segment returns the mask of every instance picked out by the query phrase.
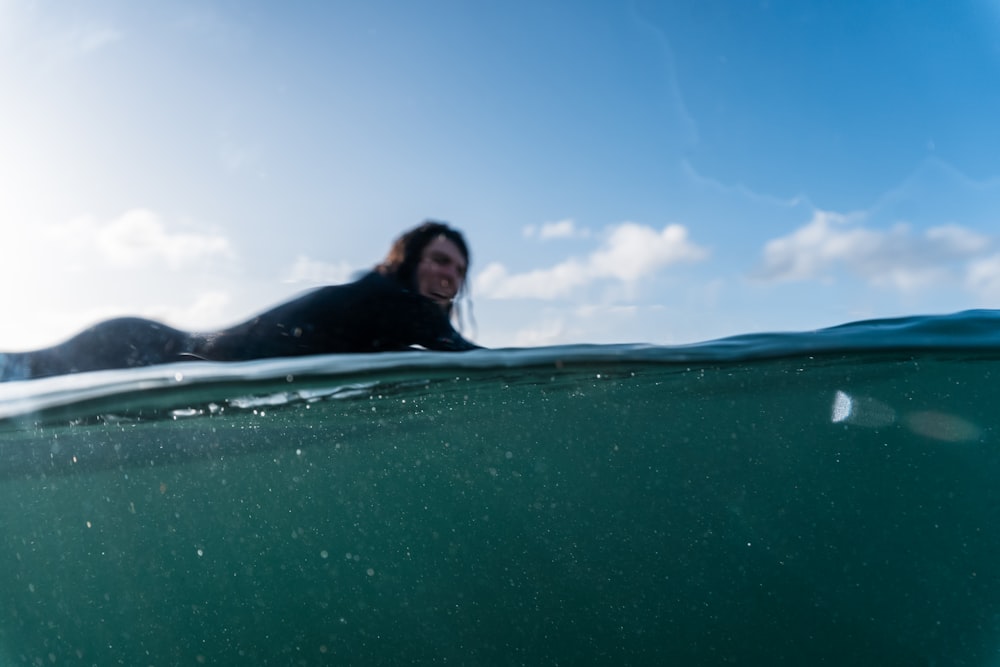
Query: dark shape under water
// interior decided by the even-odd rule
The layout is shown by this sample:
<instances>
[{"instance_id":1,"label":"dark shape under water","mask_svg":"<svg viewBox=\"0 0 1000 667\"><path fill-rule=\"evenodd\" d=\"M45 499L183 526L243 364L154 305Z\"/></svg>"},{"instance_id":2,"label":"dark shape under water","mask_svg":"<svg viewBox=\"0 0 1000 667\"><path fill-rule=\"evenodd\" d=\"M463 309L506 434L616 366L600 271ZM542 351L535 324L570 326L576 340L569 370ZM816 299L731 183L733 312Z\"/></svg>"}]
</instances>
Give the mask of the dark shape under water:
<instances>
[{"instance_id":1,"label":"dark shape under water","mask_svg":"<svg viewBox=\"0 0 1000 667\"><path fill-rule=\"evenodd\" d=\"M447 354L365 356L223 365L188 365L55 378L0 387L0 601L0 664L410 664L764 664L996 665L1000 656L1000 454L992 375L1000 370L1000 316L979 312L858 324L815 333L749 336L685 347L589 346Z\"/></svg>"}]
</instances>

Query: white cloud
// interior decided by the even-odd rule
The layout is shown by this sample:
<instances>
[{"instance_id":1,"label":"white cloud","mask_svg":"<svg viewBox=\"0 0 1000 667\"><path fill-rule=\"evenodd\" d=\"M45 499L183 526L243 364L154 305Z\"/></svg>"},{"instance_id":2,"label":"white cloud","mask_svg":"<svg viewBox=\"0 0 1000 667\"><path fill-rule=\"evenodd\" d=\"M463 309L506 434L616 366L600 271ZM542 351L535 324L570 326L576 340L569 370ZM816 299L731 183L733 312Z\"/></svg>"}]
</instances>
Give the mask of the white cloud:
<instances>
[{"instance_id":1,"label":"white cloud","mask_svg":"<svg viewBox=\"0 0 1000 667\"><path fill-rule=\"evenodd\" d=\"M291 283L332 284L347 282L352 276L355 270L348 262L327 263L299 255L285 277L284 282Z\"/></svg>"},{"instance_id":2,"label":"white cloud","mask_svg":"<svg viewBox=\"0 0 1000 667\"><path fill-rule=\"evenodd\" d=\"M565 238L584 238L589 236L589 230L577 228L573 219L565 219L555 222L549 222L545 223L540 226L530 225L526 226L523 230L523 235L528 238L533 238L537 237L540 240L545 240Z\"/></svg>"},{"instance_id":3,"label":"white cloud","mask_svg":"<svg viewBox=\"0 0 1000 667\"><path fill-rule=\"evenodd\" d=\"M777 282L801 280L817 277L838 261L844 261L856 253L868 253L878 245L877 235L864 229L837 230L834 226L845 224L848 217L828 212L816 211L811 222L787 236L772 240L765 245L763 266L757 271L757 277L763 280Z\"/></svg>"},{"instance_id":4,"label":"white cloud","mask_svg":"<svg viewBox=\"0 0 1000 667\"><path fill-rule=\"evenodd\" d=\"M633 282L656 272L659 268L684 261L699 261L707 256L706 250L689 242L687 228L678 224L671 224L659 231L647 226L626 222L614 229L604 247L591 255L589 264L594 274L601 277L611 277L626 282Z\"/></svg>"},{"instance_id":5,"label":"white cloud","mask_svg":"<svg viewBox=\"0 0 1000 667\"><path fill-rule=\"evenodd\" d=\"M477 293L495 299L522 298L553 299L566 296L575 290L599 280L615 280L631 285L669 265L687 261L698 261L707 257L707 250L689 242L687 228L678 224L668 225L661 230L631 222L626 222L611 228L602 246L584 259L570 258L552 267L511 275L501 263L491 263L476 278Z\"/></svg>"},{"instance_id":6,"label":"white cloud","mask_svg":"<svg viewBox=\"0 0 1000 667\"><path fill-rule=\"evenodd\" d=\"M926 233L928 241L943 244L944 248L951 252L958 254L974 254L986 250L990 244L990 238L955 224L950 224L929 229Z\"/></svg>"},{"instance_id":7,"label":"white cloud","mask_svg":"<svg viewBox=\"0 0 1000 667\"><path fill-rule=\"evenodd\" d=\"M46 229L47 242L59 246L78 263L91 263L95 258L115 268L137 268L159 263L174 271L208 260L233 258L234 254L228 239L220 234L169 230L156 213L145 209L132 209L115 219L103 222L91 216L79 218L64 224L54 225Z\"/></svg>"},{"instance_id":8,"label":"white cloud","mask_svg":"<svg viewBox=\"0 0 1000 667\"><path fill-rule=\"evenodd\" d=\"M89 215L63 223L26 222L0 214L0 225L9 232L5 241L11 249L0 264L0 281L13 288L0 292L0 311L14 314L8 321L0 321L0 350L37 348L61 340L99 319L113 316L134 315L153 317L174 325L203 327L232 321L254 302L248 301L240 266L228 240L223 234L169 221L146 209L134 209L116 218L103 220Z\"/></svg>"},{"instance_id":9,"label":"white cloud","mask_svg":"<svg viewBox=\"0 0 1000 667\"><path fill-rule=\"evenodd\" d=\"M645 308L629 305L623 306L615 305L607 306L587 304L580 306L545 306L540 313L527 314L522 318L526 323L504 333L493 332L499 346L530 347L572 344L584 341L588 343L609 343L632 339L637 323L642 322L643 316L653 313L659 307Z\"/></svg>"},{"instance_id":10,"label":"white cloud","mask_svg":"<svg viewBox=\"0 0 1000 667\"><path fill-rule=\"evenodd\" d=\"M154 212L144 209L133 209L112 220L101 220L94 216L83 216L63 223L16 223L11 218L5 228L9 230L7 243L17 251L9 254L0 265L0 278L9 283L27 280L31 286L36 287L54 274L56 268L60 277L78 273L118 275L124 270L165 267L173 271L189 270L194 267L218 268L218 260L232 260L236 255L228 240L222 233L189 229L178 230L175 224L167 224Z\"/></svg>"},{"instance_id":11,"label":"white cloud","mask_svg":"<svg viewBox=\"0 0 1000 667\"><path fill-rule=\"evenodd\" d=\"M517 347L531 347L557 345L564 342L566 331L566 323L561 319L547 319L539 324L520 329L514 334L512 346Z\"/></svg>"},{"instance_id":12,"label":"white cloud","mask_svg":"<svg viewBox=\"0 0 1000 667\"><path fill-rule=\"evenodd\" d=\"M839 269L847 270L878 286L888 286L905 291L929 285L946 278L953 263L974 258L990 247L990 239L966 228L953 224L930 228L921 234L914 232L907 224L898 224L884 231L855 225L856 217L816 210L811 221L787 236L771 240L765 245L762 264L754 274L756 279L766 282L784 282L831 278L833 273Z\"/></svg>"},{"instance_id":13,"label":"white cloud","mask_svg":"<svg viewBox=\"0 0 1000 667\"><path fill-rule=\"evenodd\" d=\"M195 295L192 301L182 306L168 306L151 309L143 313L145 316L167 322L174 326L183 327L191 329L204 329L210 324L223 324L229 316L228 312L232 302L232 296L229 292L222 290L210 290Z\"/></svg>"},{"instance_id":14,"label":"white cloud","mask_svg":"<svg viewBox=\"0 0 1000 667\"><path fill-rule=\"evenodd\" d=\"M965 278L965 284L967 288L985 298L992 300L1000 300L1000 254L993 255L970 262L967 268Z\"/></svg>"},{"instance_id":15,"label":"white cloud","mask_svg":"<svg viewBox=\"0 0 1000 667\"><path fill-rule=\"evenodd\" d=\"M511 275L502 264L495 262L490 264L480 273L475 282L477 293L488 298L526 298L553 299L565 296L574 289L585 284L591 279L587 274L586 266L577 260L571 259L549 268Z\"/></svg>"}]
</instances>

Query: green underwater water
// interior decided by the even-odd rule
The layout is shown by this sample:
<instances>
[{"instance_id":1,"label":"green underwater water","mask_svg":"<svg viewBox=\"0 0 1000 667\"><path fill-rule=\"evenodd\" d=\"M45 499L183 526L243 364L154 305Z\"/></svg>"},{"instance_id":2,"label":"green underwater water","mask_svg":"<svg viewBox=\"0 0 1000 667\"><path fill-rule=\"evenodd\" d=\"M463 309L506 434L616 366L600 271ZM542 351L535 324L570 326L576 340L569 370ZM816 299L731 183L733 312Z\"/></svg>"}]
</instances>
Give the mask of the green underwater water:
<instances>
[{"instance_id":1,"label":"green underwater water","mask_svg":"<svg viewBox=\"0 0 1000 667\"><path fill-rule=\"evenodd\" d=\"M406 369L380 375L241 382L160 392L152 403L136 408L136 394L113 396L76 414L10 421L0 441L0 665L363 664L1000 665L1000 447L995 399L1000 356L969 351L883 352L659 364L640 356L517 367Z\"/></svg>"}]
</instances>

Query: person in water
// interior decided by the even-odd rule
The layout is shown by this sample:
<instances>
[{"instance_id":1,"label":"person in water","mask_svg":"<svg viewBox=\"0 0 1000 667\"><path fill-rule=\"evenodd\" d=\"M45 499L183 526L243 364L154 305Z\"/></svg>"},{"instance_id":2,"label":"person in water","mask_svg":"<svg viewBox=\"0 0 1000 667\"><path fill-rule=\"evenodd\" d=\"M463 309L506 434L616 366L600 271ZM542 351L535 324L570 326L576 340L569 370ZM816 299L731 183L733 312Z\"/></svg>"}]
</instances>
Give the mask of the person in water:
<instances>
[{"instance_id":1,"label":"person in water","mask_svg":"<svg viewBox=\"0 0 1000 667\"><path fill-rule=\"evenodd\" d=\"M120 318L99 323L61 344L40 350L0 355L0 381L21 380L79 372L144 366L190 360L231 361L337 353L363 353L406 350L418 345L429 350L460 351L478 348L459 334L451 324L455 299L464 292L470 259L468 247L461 233L445 224L429 221L397 237L384 261L354 283L318 288L226 330L212 333L190 333L142 318Z\"/></svg>"}]
</instances>

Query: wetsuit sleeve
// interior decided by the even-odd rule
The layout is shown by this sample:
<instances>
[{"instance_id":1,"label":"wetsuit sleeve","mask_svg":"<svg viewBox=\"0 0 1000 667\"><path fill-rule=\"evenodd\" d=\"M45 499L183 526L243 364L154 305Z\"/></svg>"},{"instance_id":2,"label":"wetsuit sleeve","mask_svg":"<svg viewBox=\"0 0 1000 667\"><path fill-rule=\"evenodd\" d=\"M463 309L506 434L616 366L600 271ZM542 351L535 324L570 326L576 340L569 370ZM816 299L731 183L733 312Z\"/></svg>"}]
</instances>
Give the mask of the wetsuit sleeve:
<instances>
[{"instance_id":1,"label":"wetsuit sleeve","mask_svg":"<svg viewBox=\"0 0 1000 667\"><path fill-rule=\"evenodd\" d=\"M449 332L439 336L423 344L427 349L442 351L464 351L483 348L467 340L463 337L453 328L449 325Z\"/></svg>"},{"instance_id":2,"label":"wetsuit sleeve","mask_svg":"<svg viewBox=\"0 0 1000 667\"><path fill-rule=\"evenodd\" d=\"M407 346L416 345L435 351L464 351L480 348L461 336L454 328L448 318L438 305L426 298L409 292L404 292L399 295L393 315L394 324L390 326L401 336L399 341Z\"/></svg>"}]
</instances>

